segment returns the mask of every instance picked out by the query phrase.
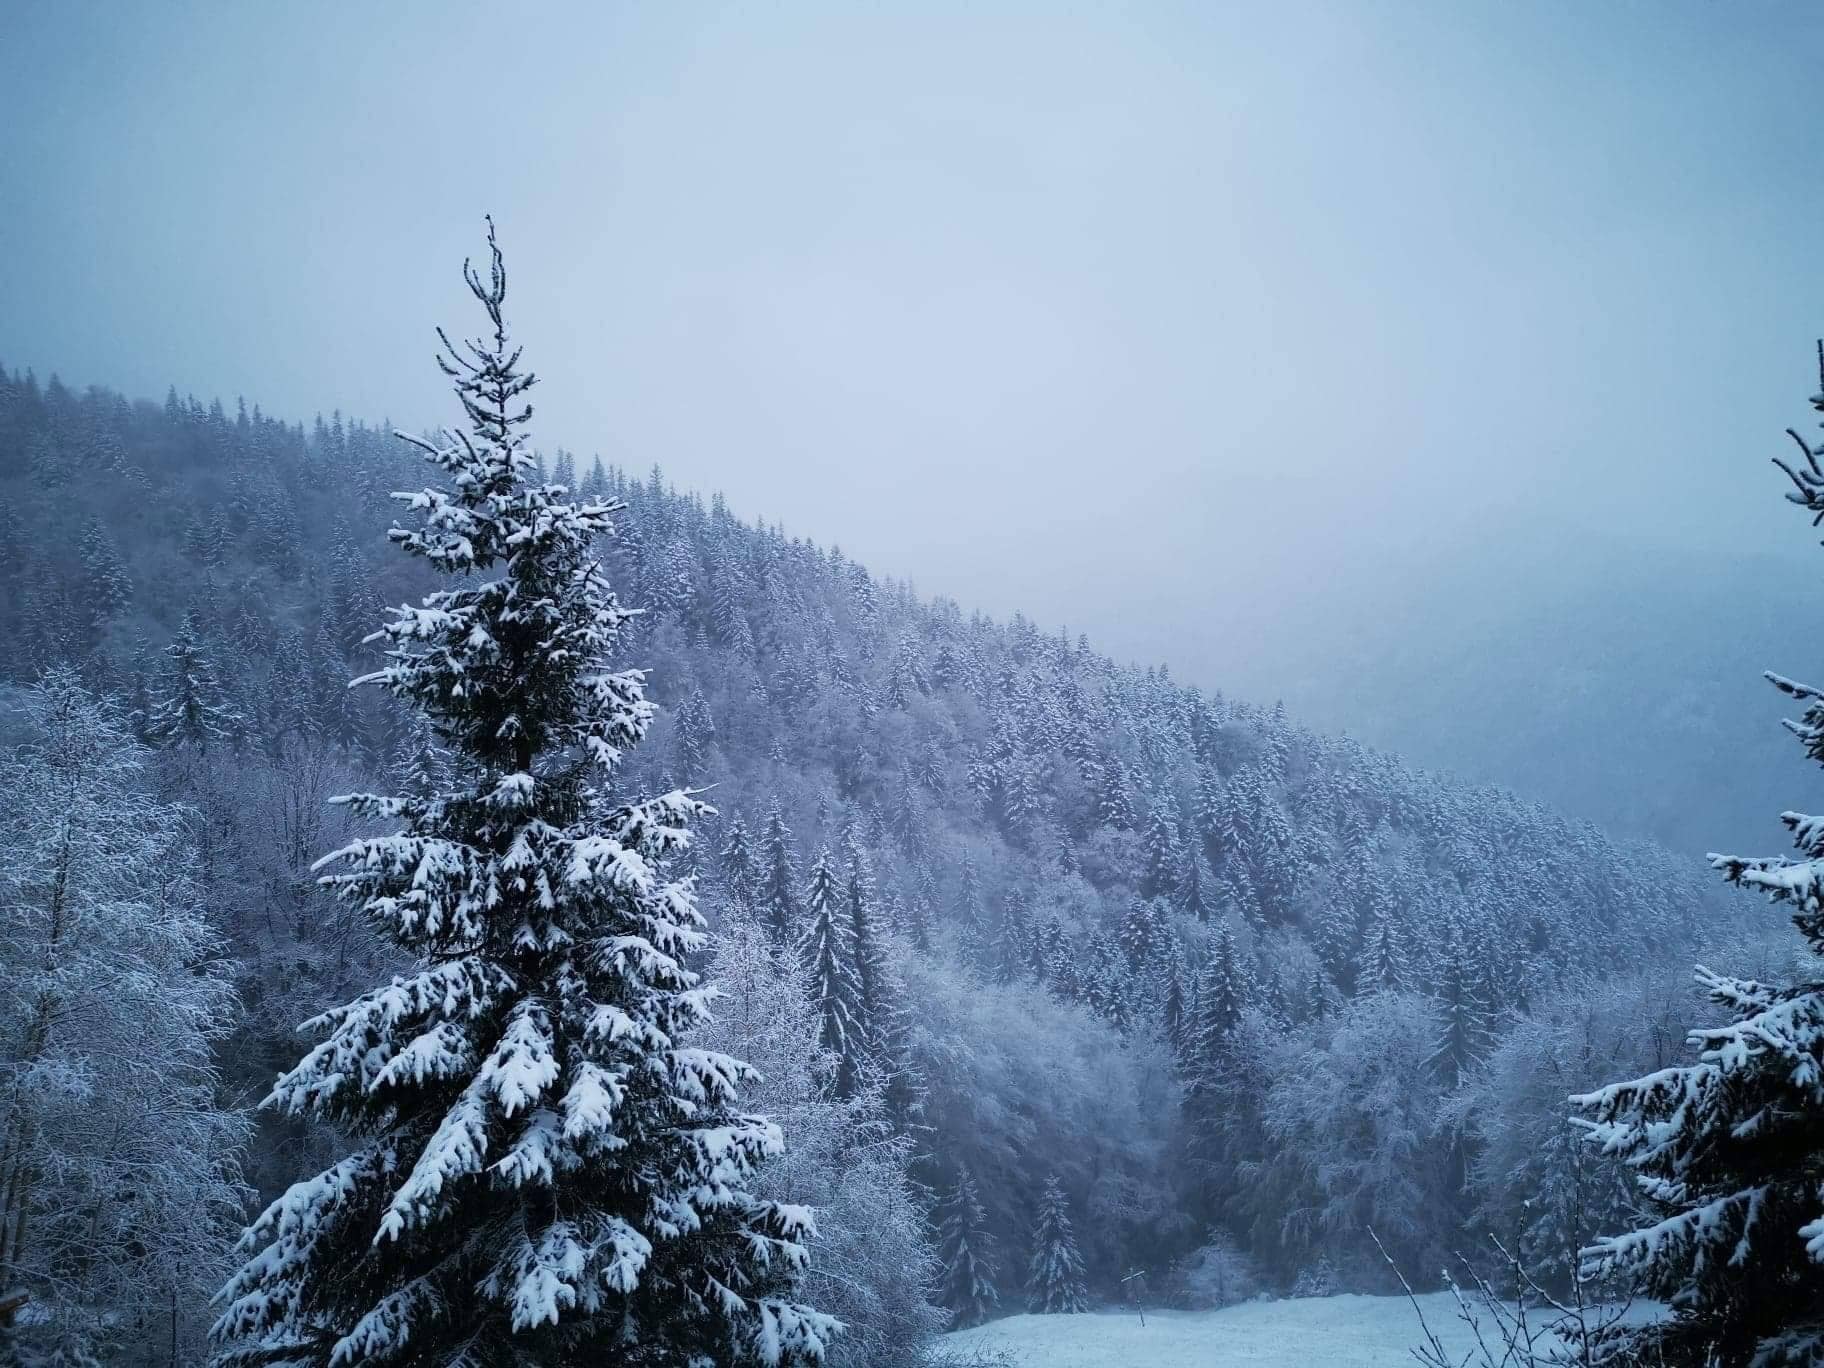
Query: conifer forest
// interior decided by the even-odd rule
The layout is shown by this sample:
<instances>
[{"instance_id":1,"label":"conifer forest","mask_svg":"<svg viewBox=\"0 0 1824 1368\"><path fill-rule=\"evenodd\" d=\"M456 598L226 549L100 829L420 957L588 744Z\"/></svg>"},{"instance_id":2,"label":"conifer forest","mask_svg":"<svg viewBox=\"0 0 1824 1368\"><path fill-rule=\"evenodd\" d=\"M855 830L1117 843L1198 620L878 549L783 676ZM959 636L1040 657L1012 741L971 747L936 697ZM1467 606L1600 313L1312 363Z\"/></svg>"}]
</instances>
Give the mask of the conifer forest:
<instances>
[{"instance_id":1,"label":"conifer forest","mask_svg":"<svg viewBox=\"0 0 1824 1368\"><path fill-rule=\"evenodd\" d=\"M1824 587L1824 299L1810 297L1812 93L1824 19L1805 8L1475 6L785 7L0 4L0 659L0 1366L1182 1368L1186 1365L1691 1368L1824 1364L1824 818L1805 814L1824 756L1824 660L1803 626Z\"/></svg>"}]
</instances>

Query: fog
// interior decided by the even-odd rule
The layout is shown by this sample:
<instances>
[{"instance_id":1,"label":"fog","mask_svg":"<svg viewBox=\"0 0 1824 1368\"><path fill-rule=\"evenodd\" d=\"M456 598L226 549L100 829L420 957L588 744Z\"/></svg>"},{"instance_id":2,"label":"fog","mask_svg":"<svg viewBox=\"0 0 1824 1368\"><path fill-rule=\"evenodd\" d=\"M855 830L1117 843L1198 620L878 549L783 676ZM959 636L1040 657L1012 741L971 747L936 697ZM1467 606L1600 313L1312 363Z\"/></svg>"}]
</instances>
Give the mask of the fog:
<instances>
[{"instance_id":1,"label":"fog","mask_svg":"<svg viewBox=\"0 0 1824 1368\"><path fill-rule=\"evenodd\" d=\"M1763 831L1780 805L1757 762L1739 801L1714 779L1739 746L1780 744L1753 670L1811 668L1787 622L1811 604L1807 536L1768 465L1816 383L1810 349L1824 316L1813 258L1820 207L1813 86L1824 16L1809 7L1347 4L1177 7L542 7L523 20L480 6L13 5L0 52L0 361L157 398L169 385L295 418L330 410L417 426L445 414L427 323L461 308L452 270L493 212L512 261L517 327L541 376L540 439L697 487L964 604L1086 631L1104 648L1251 699L1285 697L1299 716L1689 846ZM1759 711L1710 708L1708 637Z\"/></svg>"}]
</instances>

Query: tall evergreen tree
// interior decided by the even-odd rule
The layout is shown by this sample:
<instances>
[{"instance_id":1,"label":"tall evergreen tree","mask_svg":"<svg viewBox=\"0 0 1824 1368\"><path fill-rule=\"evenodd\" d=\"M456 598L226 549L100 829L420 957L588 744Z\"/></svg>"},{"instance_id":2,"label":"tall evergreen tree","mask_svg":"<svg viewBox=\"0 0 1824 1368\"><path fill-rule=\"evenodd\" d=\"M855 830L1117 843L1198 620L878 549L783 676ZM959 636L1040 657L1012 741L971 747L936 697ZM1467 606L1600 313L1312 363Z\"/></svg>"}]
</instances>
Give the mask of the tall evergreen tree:
<instances>
[{"instance_id":1,"label":"tall evergreen tree","mask_svg":"<svg viewBox=\"0 0 1824 1368\"><path fill-rule=\"evenodd\" d=\"M1672 1316L1628 1332L1626 1347L1638 1362L1744 1365L1814 1364L1824 1361L1824 1041L1824 980L1816 977L1785 987L1720 975L1700 967L1696 977L1730 1021L1690 1033L1698 1060L1571 1099L1584 1113L1593 1140L1634 1168L1654 1220L1635 1230L1599 1240L1585 1251L1588 1269L1643 1278L1650 1292L1671 1304ZM1729 880L1793 907L1793 919L1813 958L1824 955L1824 818L1790 811L1782 815L1802 858L1712 856L1713 865ZM1799 721L1786 723L1811 759L1824 764L1824 691L1769 673L1771 683L1803 708ZM1792 433L1804 452L1803 465L1782 465L1796 488L1786 497L1824 520L1824 445L1814 447ZM1824 343L1819 343L1820 379L1824 382ZM1824 414L1824 392L1811 401Z\"/></svg>"},{"instance_id":2,"label":"tall evergreen tree","mask_svg":"<svg viewBox=\"0 0 1824 1368\"><path fill-rule=\"evenodd\" d=\"M1190 1016L1184 986L1184 973L1180 951L1174 951L1167 972L1164 995L1161 1007L1161 1024L1166 1040L1173 1048L1178 1057L1182 1059L1188 1039Z\"/></svg>"},{"instance_id":3,"label":"tall evergreen tree","mask_svg":"<svg viewBox=\"0 0 1824 1368\"><path fill-rule=\"evenodd\" d=\"M1360 889L1358 869L1352 867L1344 871L1332 885L1318 912L1313 947L1332 982L1345 993L1350 992L1356 982L1360 943L1360 919L1357 899Z\"/></svg>"},{"instance_id":4,"label":"tall evergreen tree","mask_svg":"<svg viewBox=\"0 0 1824 1368\"><path fill-rule=\"evenodd\" d=\"M677 742L679 763L686 783L702 779L708 761L708 748L715 735L713 716L707 700L700 690L695 690L677 714Z\"/></svg>"},{"instance_id":5,"label":"tall evergreen tree","mask_svg":"<svg viewBox=\"0 0 1824 1368\"><path fill-rule=\"evenodd\" d=\"M735 909L745 916L753 911L759 880L759 870L747 828L737 815L731 820L727 838L719 854L723 884Z\"/></svg>"},{"instance_id":6,"label":"tall evergreen tree","mask_svg":"<svg viewBox=\"0 0 1824 1368\"><path fill-rule=\"evenodd\" d=\"M394 758L395 781L403 795L428 800L444 789L449 779L450 758L447 752L437 744L436 734L422 718L408 729Z\"/></svg>"},{"instance_id":7,"label":"tall evergreen tree","mask_svg":"<svg viewBox=\"0 0 1824 1368\"><path fill-rule=\"evenodd\" d=\"M153 702L145 724L145 733L151 744L173 748L187 747L203 753L211 741L235 738L240 732L243 720L226 702L200 643L201 629L195 609L187 613L179 633L165 652L169 663L164 691Z\"/></svg>"},{"instance_id":8,"label":"tall evergreen tree","mask_svg":"<svg viewBox=\"0 0 1824 1368\"><path fill-rule=\"evenodd\" d=\"M974 1179L967 1168L959 1167L955 1183L934 1213L938 1231L938 1252L941 1279L937 1301L951 1313L953 1329L979 1325L990 1317L999 1304L993 1253L993 1239Z\"/></svg>"},{"instance_id":9,"label":"tall evergreen tree","mask_svg":"<svg viewBox=\"0 0 1824 1368\"><path fill-rule=\"evenodd\" d=\"M99 519L91 521L81 545L84 581L85 603L91 623L97 627L128 606L132 596L131 580L113 539Z\"/></svg>"},{"instance_id":10,"label":"tall evergreen tree","mask_svg":"<svg viewBox=\"0 0 1824 1368\"><path fill-rule=\"evenodd\" d=\"M764 922L775 937L783 943L789 942L795 933L800 915L797 885L798 875L791 834L777 800L769 808L761 849L762 879L759 896Z\"/></svg>"},{"instance_id":11,"label":"tall evergreen tree","mask_svg":"<svg viewBox=\"0 0 1824 1368\"><path fill-rule=\"evenodd\" d=\"M922 952L927 952L931 949L932 937L933 910L930 898L921 892L914 892L904 909L904 925L913 945Z\"/></svg>"},{"instance_id":12,"label":"tall evergreen tree","mask_svg":"<svg viewBox=\"0 0 1824 1368\"><path fill-rule=\"evenodd\" d=\"M1031 1239L1032 1251L1026 1287L1029 1309L1035 1313L1070 1314L1087 1311L1087 1296L1083 1276L1084 1269L1069 1213L1069 1201L1058 1175L1053 1174L1046 1181Z\"/></svg>"},{"instance_id":13,"label":"tall evergreen tree","mask_svg":"<svg viewBox=\"0 0 1824 1368\"><path fill-rule=\"evenodd\" d=\"M859 1015L859 988L855 977L854 948L844 890L830 851L825 847L813 864L805 897L805 932L801 950L811 976L811 989L821 1021L820 1044L838 1061L835 1085L838 1096L851 1098L859 1091L866 1071L866 1043Z\"/></svg>"},{"instance_id":14,"label":"tall evergreen tree","mask_svg":"<svg viewBox=\"0 0 1824 1368\"><path fill-rule=\"evenodd\" d=\"M861 1046L871 1065L877 1065L889 1006L887 999L889 974L875 900L875 885L865 854L857 847L851 854L844 885L852 975L855 991L855 1016Z\"/></svg>"},{"instance_id":15,"label":"tall evergreen tree","mask_svg":"<svg viewBox=\"0 0 1824 1368\"><path fill-rule=\"evenodd\" d=\"M1403 992L1409 983L1402 934L1392 896L1383 889L1377 889L1373 895L1355 978L1357 992Z\"/></svg>"},{"instance_id":16,"label":"tall evergreen tree","mask_svg":"<svg viewBox=\"0 0 1824 1368\"><path fill-rule=\"evenodd\" d=\"M1255 990L1227 921L1218 923L1198 985L1196 1009L1190 1030L1191 1086L1195 1093L1226 1060L1243 1013L1255 996Z\"/></svg>"},{"instance_id":17,"label":"tall evergreen tree","mask_svg":"<svg viewBox=\"0 0 1824 1368\"><path fill-rule=\"evenodd\" d=\"M1207 922L1215 913L1220 903L1220 890L1201 848L1193 848L1184 862L1183 875L1176 892L1176 904L1179 909L1200 922Z\"/></svg>"},{"instance_id":18,"label":"tall evergreen tree","mask_svg":"<svg viewBox=\"0 0 1824 1368\"><path fill-rule=\"evenodd\" d=\"M1175 823L1170 819L1165 801L1155 801L1152 805L1144 840L1144 866L1140 883L1140 896L1145 899L1174 896L1184 881L1185 875L1183 854Z\"/></svg>"},{"instance_id":19,"label":"tall evergreen tree","mask_svg":"<svg viewBox=\"0 0 1824 1368\"><path fill-rule=\"evenodd\" d=\"M612 504L574 505L541 483L524 435L531 383L500 315L506 281L490 223L491 270L464 272L492 327L486 337L442 352L469 423L439 444L413 439L450 484L404 497L424 522L391 538L455 582L386 624L390 664L368 679L426 714L456 758L463 783L430 797L356 795L346 801L361 819L398 824L395 834L359 838L333 856L345 869L328 880L418 967L310 1023L324 1039L275 1084L271 1104L332 1122L357 1140L353 1152L276 1200L247 1233L248 1262L227 1286L216 1332L229 1361L318 1364L619 1362L660 1365L817 1361L832 1324L788 1297L810 1229L804 1212L748 1193L756 1166L783 1148L775 1125L735 1110L736 1092L752 1075L738 1060L678 1044L705 1013L706 996L683 961L704 942L690 884L665 872L705 806L678 792L641 800L617 792L616 773L653 719L640 671L610 671L604 662L628 616L596 569L589 544L612 531Z\"/></svg>"},{"instance_id":20,"label":"tall evergreen tree","mask_svg":"<svg viewBox=\"0 0 1824 1368\"><path fill-rule=\"evenodd\" d=\"M1453 919L1441 949L1434 993L1442 1025L1433 1052L1432 1060L1446 1086L1454 1087L1469 1069L1485 1055L1491 1038L1488 1014L1478 986L1478 965L1462 929Z\"/></svg>"},{"instance_id":21,"label":"tall evergreen tree","mask_svg":"<svg viewBox=\"0 0 1824 1368\"><path fill-rule=\"evenodd\" d=\"M997 983L1010 983L1025 976L1032 967L1033 938L1029 902L1024 890L1011 888L1004 894L992 941L985 947L986 966Z\"/></svg>"},{"instance_id":22,"label":"tall evergreen tree","mask_svg":"<svg viewBox=\"0 0 1824 1368\"><path fill-rule=\"evenodd\" d=\"M1137 975L1149 976L1168 943L1170 934L1168 921L1159 904L1143 897L1135 897L1130 902L1120 924L1119 934L1121 944L1129 965Z\"/></svg>"},{"instance_id":23,"label":"tall evergreen tree","mask_svg":"<svg viewBox=\"0 0 1824 1368\"><path fill-rule=\"evenodd\" d=\"M956 900L953 910L953 918L961 938L967 943L977 943L982 936L986 917L985 896L979 871L973 855L967 855L964 859L959 880Z\"/></svg>"}]
</instances>

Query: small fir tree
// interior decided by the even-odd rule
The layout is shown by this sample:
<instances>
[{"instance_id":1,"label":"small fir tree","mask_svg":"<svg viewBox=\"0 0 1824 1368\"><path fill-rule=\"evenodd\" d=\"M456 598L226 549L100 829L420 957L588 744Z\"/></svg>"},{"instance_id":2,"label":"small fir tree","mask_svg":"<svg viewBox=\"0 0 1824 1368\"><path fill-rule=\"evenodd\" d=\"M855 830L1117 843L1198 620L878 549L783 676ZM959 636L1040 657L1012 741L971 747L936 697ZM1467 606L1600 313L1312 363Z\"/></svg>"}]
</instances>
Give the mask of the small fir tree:
<instances>
[{"instance_id":1,"label":"small fir tree","mask_svg":"<svg viewBox=\"0 0 1824 1368\"><path fill-rule=\"evenodd\" d=\"M132 597L131 580L113 540L99 519L90 522L81 546L85 600L90 622L98 628L128 605Z\"/></svg>"},{"instance_id":2,"label":"small fir tree","mask_svg":"<svg viewBox=\"0 0 1824 1368\"><path fill-rule=\"evenodd\" d=\"M1185 879L1184 857L1176 826L1169 816L1165 801L1156 801L1152 805L1144 839L1143 852L1144 865L1139 890L1141 899L1166 898L1177 893Z\"/></svg>"},{"instance_id":3,"label":"small fir tree","mask_svg":"<svg viewBox=\"0 0 1824 1368\"><path fill-rule=\"evenodd\" d=\"M1054 1173L1046 1181L1032 1235L1032 1253L1026 1288L1030 1311L1049 1314L1072 1314L1087 1311L1087 1296L1083 1276L1083 1262L1078 1250L1069 1213L1069 1202L1059 1177Z\"/></svg>"},{"instance_id":4,"label":"small fir tree","mask_svg":"<svg viewBox=\"0 0 1824 1368\"><path fill-rule=\"evenodd\" d=\"M759 896L765 924L780 943L789 943L796 931L800 916L797 885L798 877L791 832L776 799L769 808L761 850L762 878Z\"/></svg>"},{"instance_id":5,"label":"small fir tree","mask_svg":"<svg viewBox=\"0 0 1824 1368\"><path fill-rule=\"evenodd\" d=\"M746 826L738 816L731 821L727 838L719 854L723 884L734 909L743 916L752 915L760 873Z\"/></svg>"},{"instance_id":6,"label":"small fir tree","mask_svg":"<svg viewBox=\"0 0 1824 1368\"><path fill-rule=\"evenodd\" d=\"M149 742L159 747L192 749L199 753L206 752L211 741L229 740L239 735L243 719L226 703L200 642L201 630L194 609L186 615L179 633L165 652L169 662L164 692L152 704L143 729Z\"/></svg>"},{"instance_id":7,"label":"small fir tree","mask_svg":"<svg viewBox=\"0 0 1824 1368\"><path fill-rule=\"evenodd\" d=\"M996 1289L992 1238L974 1180L968 1169L959 1167L955 1184L934 1214L938 1230L938 1252L941 1282L937 1300L951 1313L952 1329L983 1324L998 1307L999 1295Z\"/></svg>"},{"instance_id":8,"label":"small fir tree","mask_svg":"<svg viewBox=\"0 0 1824 1368\"><path fill-rule=\"evenodd\" d=\"M875 885L866 856L857 848L851 856L844 889L847 912L851 977L855 991L855 1013L860 1045L871 1064L877 1064L885 1021L889 1008L887 999L889 972L875 904Z\"/></svg>"},{"instance_id":9,"label":"small fir tree","mask_svg":"<svg viewBox=\"0 0 1824 1368\"><path fill-rule=\"evenodd\" d=\"M866 1065L866 1044L859 1016L859 990L854 971L854 948L845 896L830 850L823 848L813 865L805 897L806 929L801 951L811 977L811 990L821 1021L820 1045L837 1060L835 1086L838 1097L853 1097L861 1087Z\"/></svg>"}]
</instances>

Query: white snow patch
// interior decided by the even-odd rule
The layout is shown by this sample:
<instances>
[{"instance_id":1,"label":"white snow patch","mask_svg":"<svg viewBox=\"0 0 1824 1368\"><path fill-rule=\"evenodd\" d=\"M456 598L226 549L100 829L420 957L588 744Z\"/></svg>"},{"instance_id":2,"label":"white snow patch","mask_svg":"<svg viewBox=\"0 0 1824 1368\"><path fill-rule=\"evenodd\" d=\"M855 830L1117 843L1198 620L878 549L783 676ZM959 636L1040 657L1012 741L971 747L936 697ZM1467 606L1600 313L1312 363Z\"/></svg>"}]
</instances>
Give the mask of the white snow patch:
<instances>
[{"instance_id":1,"label":"white snow patch","mask_svg":"<svg viewBox=\"0 0 1824 1368\"><path fill-rule=\"evenodd\" d=\"M1422 1337L1411 1303L1403 1296L1351 1295L1256 1301L1213 1311L1146 1310L1144 1326L1134 1310L1112 1310L1074 1315L1016 1315L944 1336L943 1344L966 1362L978 1350L1000 1355L1021 1368L1225 1368L1413 1368L1412 1349ZM1433 1330L1460 1361L1474 1346L1473 1333L1458 1319L1456 1305L1448 1292L1422 1294L1418 1299Z\"/></svg>"}]
</instances>

